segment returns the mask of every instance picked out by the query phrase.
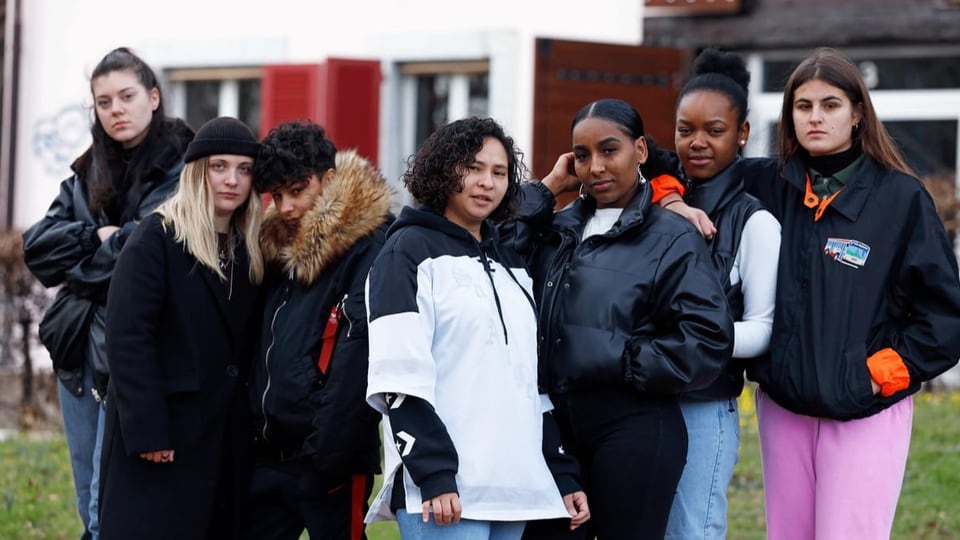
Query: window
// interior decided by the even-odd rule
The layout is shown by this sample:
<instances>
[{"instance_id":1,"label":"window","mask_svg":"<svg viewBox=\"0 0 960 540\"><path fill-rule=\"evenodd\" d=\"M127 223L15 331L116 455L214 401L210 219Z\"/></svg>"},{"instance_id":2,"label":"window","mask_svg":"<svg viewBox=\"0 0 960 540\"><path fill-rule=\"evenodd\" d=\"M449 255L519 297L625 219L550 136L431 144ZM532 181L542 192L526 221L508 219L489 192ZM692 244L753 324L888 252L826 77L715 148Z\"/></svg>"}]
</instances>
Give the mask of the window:
<instances>
[{"instance_id":1,"label":"window","mask_svg":"<svg viewBox=\"0 0 960 540\"><path fill-rule=\"evenodd\" d=\"M414 94L403 97L402 101L415 105L411 119L414 125L403 127L411 129L412 140L411 151L417 147L432 133L450 121L469 116L487 116L489 108L489 63L485 61L469 61L467 62L434 62L401 64L400 71L402 80L401 87Z\"/></svg>"},{"instance_id":2,"label":"window","mask_svg":"<svg viewBox=\"0 0 960 540\"><path fill-rule=\"evenodd\" d=\"M957 162L958 144L958 120L919 120L913 121L901 120L899 121L885 121L884 125L897 144L907 162L920 178L945 176L954 177Z\"/></svg>"},{"instance_id":3,"label":"window","mask_svg":"<svg viewBox=\"0 0 960 540\"><path fill-rule=\"evenodd\" d=\"M928 55L924 56L892 57L873 55L851 58L858 66L869 88L873 90L934 89L960 88L960 54L940 56ZM798 64L800 60L769 60L764 63L763 92L777 92L782 91L790 74Z\"/></svg>"},{"instance_id":4,"label":"window","mask_svg":"<svg viewBox=\"0 0 960 540\"><path fill-rule=\"evenodd\" d=\"M399 179L406 167L406 161L430 134L451 121L470 116L488 117L490 111L489 80L489 62L485 60L468 61L400 63L395 67L398 77L394 104L389 108L390 122L396 128L390 128L391 137L384 140L386 149L381 166L388 179Z\"/></svg>"},{"instance_id":5,"label":"window","mask_svg":"<svg viewBox=\"0 0 960 540\"><path fill-rule=\"evenodd\" d=\"M913 169L932 196L951 240L956 248L960 252L960 237L957 233L960 228L957 211L960 207L957 184L958 142L960 120L917 120L885 121L884 125L895 140L909 166Z\"/></svg>"},{"instance_id":6,"label":"window","mask_svg":"<svg viewBox=\"0 0 960 540\"><path fill-rule=\"evenodd\" d=\"M257 134L260 129L260 68L210 68L208 69L175 69L167 72L173 97L172 101L171 114L182 117L195 129L208 120L218 116L232 116L238 118L245 123Z\"/></svg>"},{"instance_id":7,"label":"window","mask_svg":"<svg viewBox=\"0 0 960 540\"><path fill-rule=\"evenodd\" d=\"M219 106L220 81L188 81L184 83L186 95L186 109L185 118L190 125L197 129L205 121L218 116Z\"/></svg>"},{"instance_id":8,"label":"window","mask_svg":"<svg viewBox=\"0 0 960 540\"><path fill-rule=\"evenodd\" d=\"M488 112L488 73L462 74L446 74L428 74L416 76L416 102L417 106L415 143L418 146L432 133L450 121L467 116L486 116Z\"/></svg>"}]
</instances>

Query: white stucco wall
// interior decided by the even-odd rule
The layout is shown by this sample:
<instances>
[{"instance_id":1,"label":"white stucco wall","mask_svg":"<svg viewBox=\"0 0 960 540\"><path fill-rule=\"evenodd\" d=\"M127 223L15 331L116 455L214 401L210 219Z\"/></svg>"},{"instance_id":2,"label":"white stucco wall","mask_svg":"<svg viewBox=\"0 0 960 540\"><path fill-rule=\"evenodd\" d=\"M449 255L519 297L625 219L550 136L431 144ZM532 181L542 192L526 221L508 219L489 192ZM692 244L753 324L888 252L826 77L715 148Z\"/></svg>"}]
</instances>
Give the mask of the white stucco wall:
<instances>
[{"instance_id":1,"label":"white stucco wall","mask_svg":"<svg viewBox=\"0 0 960 540\"><path fill-rule=\"evenodd\" d=\"M133 2L126 0L31 0L22 3L22 62L16 160L14 226L23 227L39 219L57 192L59 182L69 173L69 162L87 146L90 113L89 72L104 54L118 45L130 46L158 71L173 67L252 65L322 61L329 56L381 59L384 69L381 109L381 148L388 149L397 115L396 83L391 66L398 61L490 59L490 115L502 122L524 150L531 147L534 52L534 38L545 37L624 44L641 43L642 0L596 0L587 6L575 0L534 1L494 0L474 4L436 0L353 0L349 2L303 2L295 0L168 0L164 2Z\"/></svg>"}]
</instances>

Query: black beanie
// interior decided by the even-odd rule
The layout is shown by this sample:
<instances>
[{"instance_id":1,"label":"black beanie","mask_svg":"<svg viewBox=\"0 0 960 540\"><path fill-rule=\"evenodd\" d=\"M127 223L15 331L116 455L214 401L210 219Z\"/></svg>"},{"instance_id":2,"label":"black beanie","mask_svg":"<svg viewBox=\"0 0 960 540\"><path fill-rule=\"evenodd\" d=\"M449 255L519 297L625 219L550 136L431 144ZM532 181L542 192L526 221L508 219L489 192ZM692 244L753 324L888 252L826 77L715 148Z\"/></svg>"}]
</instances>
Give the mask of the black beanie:
<instances>
[{"instance_id":1,"label":"black beanie","mask_svg":"<svg viewBox=\"0 0 960 540\"><path fill-rule=\"evenodd\" d=\"M256 158L260 145L257 139L250 128L238 119L230 117L218 117L205 122L197 131L195 136L186 149L184 160L188 163L200 158L216 154L242 155Z\"/></svg>"}]
</instances>

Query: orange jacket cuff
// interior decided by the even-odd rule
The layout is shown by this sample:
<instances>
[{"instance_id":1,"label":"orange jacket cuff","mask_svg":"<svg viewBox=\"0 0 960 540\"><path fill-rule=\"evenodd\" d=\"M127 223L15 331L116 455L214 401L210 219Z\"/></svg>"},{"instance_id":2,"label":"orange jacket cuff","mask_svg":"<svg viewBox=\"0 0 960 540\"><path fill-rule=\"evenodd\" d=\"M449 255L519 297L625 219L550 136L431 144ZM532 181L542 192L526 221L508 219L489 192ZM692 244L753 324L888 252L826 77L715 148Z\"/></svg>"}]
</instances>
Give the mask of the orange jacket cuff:
<instances>
[{"instance_id":1,"label":"orange jacket cuff","mask_svg":"<svg viewBox=\"0 0 960 540\"><path fill-rule=\"evenodd\" d=\"M910 376L906 366L898 353L891 348L884 348L867 358L867 366L874 381L881 386L881 392L882 397L888 397L901 390L908 388L910 383Z\"/></svg>"},{"instance_id":2,"label":"orange jacket cuff","mask_svg":"<svg viewBox=\"0 0 960 540\"><path fill-rule=\"evenodd\" d=\"M663 198L668 195L674 193L683 196L685 190L683 184L676 178L667 174L663 174L650 180L653 192L652 195L652 203L656 204Z\"/></svg>"}]
</instances>

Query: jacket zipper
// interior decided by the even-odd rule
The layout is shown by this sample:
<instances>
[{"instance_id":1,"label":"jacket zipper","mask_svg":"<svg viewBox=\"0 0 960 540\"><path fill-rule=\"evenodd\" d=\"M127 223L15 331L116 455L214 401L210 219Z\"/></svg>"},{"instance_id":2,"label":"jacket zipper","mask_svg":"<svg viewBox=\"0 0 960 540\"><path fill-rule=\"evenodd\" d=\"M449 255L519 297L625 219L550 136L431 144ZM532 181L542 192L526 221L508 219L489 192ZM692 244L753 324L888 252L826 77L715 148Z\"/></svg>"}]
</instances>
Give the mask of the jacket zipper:
<instances>
[{"instance_id":1,"label":"jacket zipper","mask_svg":"<svg viewBox=\"0 0 960 540\"><path fill-rule=\"evenodd\" d=\"M275 330L275 324L280 312L288 302L293 280L293 272L291 271L288 281L283 291L281 303L276 309L272 318L270 328L271 342L266 352L264 360L264 364L267 376L267 381L261 399L261 412L263 419L263 426L261 431L261 435L264 440L267 440L267 435L269 422L265 406L267 395L270 389L272 380L270 365L270 357L276 341Z\"/></svg>"},{"instance_id":2,"label":"jacket zipper","mask_svg":"<svg viewBox=\"0 0 960 540\"><path fill-rule=\"evenodd\" d=\"M340 301L337 305L337 312L342 315L346 313L345 309L345 305L348 299L349 294L344 294L343 298ZM346 338L350 337L352 330L352 320L350 316L345 316L348 322L348 327L347 329Z\"/></svg>"}]
</instances>

